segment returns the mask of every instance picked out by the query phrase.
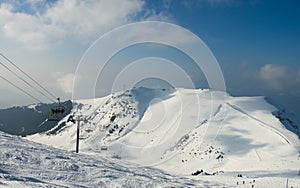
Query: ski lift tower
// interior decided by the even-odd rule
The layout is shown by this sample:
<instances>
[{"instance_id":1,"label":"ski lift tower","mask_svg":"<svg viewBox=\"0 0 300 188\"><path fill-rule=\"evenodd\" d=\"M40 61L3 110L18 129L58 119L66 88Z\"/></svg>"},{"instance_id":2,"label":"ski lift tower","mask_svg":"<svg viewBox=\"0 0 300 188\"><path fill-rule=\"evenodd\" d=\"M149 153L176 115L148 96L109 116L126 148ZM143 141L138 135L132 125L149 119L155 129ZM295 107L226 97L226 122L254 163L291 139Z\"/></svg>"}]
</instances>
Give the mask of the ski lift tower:
<instances>
[{"instance_id":1,"label":"ski lift tower","mask_svg":"<svg viewBox=\"0 0 300 188\"><path fill-rule=\"evenodd\" d=\"M87 118L82 115L82 113L78 113L78 112L70 116L69 117L67 121L67 122L71 122L75 124L77 121L77 129L76 144L76 153L79 153L79 144L80 128L80 123L81 121L86 122L88 121Z\"/></svg>"}]
</instances>

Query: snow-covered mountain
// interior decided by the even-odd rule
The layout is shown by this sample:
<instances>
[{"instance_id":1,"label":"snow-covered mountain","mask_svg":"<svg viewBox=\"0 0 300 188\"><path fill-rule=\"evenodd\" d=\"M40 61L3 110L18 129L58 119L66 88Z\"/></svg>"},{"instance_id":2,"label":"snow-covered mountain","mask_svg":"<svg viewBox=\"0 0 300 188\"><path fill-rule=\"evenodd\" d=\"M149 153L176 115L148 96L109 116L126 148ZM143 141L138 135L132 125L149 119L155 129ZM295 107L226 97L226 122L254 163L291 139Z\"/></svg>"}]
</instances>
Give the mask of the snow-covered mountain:
<instances>
[{"instance_id":1,"label":"snow-covered mountain","mask_svg":"<svg viewBox=\"0 0 300 188\"><path fill-rule=\"evenodd\" d=\"M239 185L262 187L299 186L300 155L299 126L292 120L292 115L283 110L279 110L266 101L265 97L232 97L225 93L204 89L195 90L185 89L150 89L141 87L126 91L112 94L102 98L67 102L63 104L66 111L61 117L61 121L49 125L49 110L57 105L47 106L46 104L32 105L25 107L17 107L0 111L1 131L27 136L23 139L0 132L1 149L0 160L0 186L24 187L59 186L85 186L92 187L96 186L113 187L123 186L128 187L168 187L172 186L193 187L233 187ZM80 154L75 154L76 132L77 124L67 120L72 116L76 119L80 119ZM15 124L18 129L24 125L23 132L11 132ZM38 144L31 141L42 143Z\"/></svg>"},{"instance_id":2,"label":"snow-covered mountain","mask_svg":"<svg viewBox=\"0 0 300 188\"><path fill-rule=\"evenodd\" d=\"M115 93L105 97L91 100L79 100L74 102L72 112L68 115L54 128L44 133L33 135L26 137L30 140L53 146L59 148L74 151L76 139L76 129L77 125L67 121L70 115L75 114L75 118L79 116L86 121L80 121L80 152L116 158L146 166L152 166L174 174L189 175L201 169L207 172L245 172L249 173L257 171L288 172L296 175L300 167L299 153L300 149L299 127L288 118L283 113L267 102L264 97L231 97L225 93L209 90L169 89L156 90L145 88L135 88L127 91Z\"/></svg>"},{"instance_id":3,"label":"snow-covered mountain","mask_svg":"<svg viewBox=\"0 0 300 188\"><path fill-rule=\"evenodd\" d=\"M0 131L2 131L10 134L17 135L25 136L37 133L44 132L56 126L57 126L57 121L47 121L48 118L50 118L50 113L51 109L55 109L59 105L54 103L55 104L35 104L27 106L20 107L18 106L6 109L0 109ZM64 107L65 113L56 115L55 119L62 119L65 115L70 113L72 109L72 101L67 101L60 104Z\"/></svg>"},{"instance_id":4,"label":"snow-covered mountain","mask_svg":"<svg viewBox=\"0 0 300 188\"><path fill-rule=\"evenodd\" d=\"M210 90L164 89L135 88L127 91L115 93L102 98L86 100L80 100L64 103L64 109L70 108L63 115L60 121L48 126L49 110L56 107L43 104L18 107L0 111L2 130L7 132L11 131L8 125L15 126L26 125L23 132L14 132L13 134L25 136L26 139L0 132L0 187L41 187L45 186L88 187L225 187L234 187L238 185L249 187L282 187L291 186L295 187L300 185L299 173L300 167L299 148L300 150L299 128L288 113L283 110L278 110L267 102L264 97L232 97L225 93ZM75 148L77 124L69 120L71 116L80 120L80 154L74 153ZM24 122L9 117L20 117L21 114L27 114ZM33 119L37 119L41 118L37 124Z\"/></svg>"}]
</instances>

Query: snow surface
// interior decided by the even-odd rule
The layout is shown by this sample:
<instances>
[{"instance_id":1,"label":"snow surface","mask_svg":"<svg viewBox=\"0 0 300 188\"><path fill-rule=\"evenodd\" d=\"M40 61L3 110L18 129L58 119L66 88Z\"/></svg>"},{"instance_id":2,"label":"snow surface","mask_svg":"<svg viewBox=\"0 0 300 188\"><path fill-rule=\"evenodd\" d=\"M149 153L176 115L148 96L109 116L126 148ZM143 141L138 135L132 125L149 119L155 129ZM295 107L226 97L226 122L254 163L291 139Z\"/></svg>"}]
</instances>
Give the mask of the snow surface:
<instances>
[{"instance_id":1,"label":"snow surface","mask_svg":"<svg viewBox=\"0 0 300 188\"><path fill-rule=\"evenodd\" d=\"M300 143L298 136L294 133L288 130L274 114L278 109L266 102L265 97L232 97L225 93L210 90L170 89L161 89L135 88L131 90L112 94L106 97L96 99L75 101L71 114L79 115L86 121L80 121L80 152L92 155L108 158L115 158L145 166L154 167L172 174L182 176L189 176L198 170L203 169L207 174L217 173L219 176L205 176L204 179L214 180L231 185L236 185L236 175L240 173L249 178L255 178L267 187L273 185L286 184L286 179L289 178L289 184L300 186L298 172L300 168L300 161L299 157ZM69 114L59 124L65 123L63 127L56 127L45 133L28 136L27 139L70 151L75 151L76 131L77 125L67 121ZM245 178L249 184L250 179Z\"/></svg>"},{"instance_id":2,"label":"snow surface","mask_svg":"<svg viewBox=\"0 0 300 188\"><path fill-rule=\"evenodd\" d=\"M12 136L0 131L0 145L1 149L0 158L0 187L173 187L203 187L224 186L225 184L212 181L207 181L191 179L186 177L180 177L168 174L158 170L131 164L124 161L103 158L98 156L94 156L78 154L28 141L16 136Z\"/></svg>"},{"instance_id":3,"label":"snow surface","mask_svg":"<svg viewBox=\"0 0 300 188\"><path fill-rule=\"evenodd\" d=\"M275 172L266 171L238 172L243 177L237 177L237 172L224 172L214 176L210 175L190 176L178 176L171 174L152 168L139 166L122 160L107 158L95 155L78 154L29 141L19 137L0 132L0 145L1 149L0 158L0 187L96 187L189 187L237 187L237 185L243 187L285 187L287 183L289 187L296 187L300 185L300 180L294 172L287 171Z\"/></svg>"}]
</instances>

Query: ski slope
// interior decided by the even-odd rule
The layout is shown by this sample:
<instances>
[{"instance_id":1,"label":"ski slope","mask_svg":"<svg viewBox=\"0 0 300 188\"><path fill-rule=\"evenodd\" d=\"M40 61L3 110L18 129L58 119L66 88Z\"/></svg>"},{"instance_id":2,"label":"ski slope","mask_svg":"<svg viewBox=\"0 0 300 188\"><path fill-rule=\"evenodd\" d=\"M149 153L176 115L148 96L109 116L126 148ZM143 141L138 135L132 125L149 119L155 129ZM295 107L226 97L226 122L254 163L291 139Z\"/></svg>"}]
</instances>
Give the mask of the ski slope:
<instances>
[{"instance_id":1,"label":"ski slope","mask_svg":"<svg viewBox=\"0 0 300 188\"><path fill-rule=\"evenodd\" d=\"M128 163L128 162L111 159L107 159L100 157L74 153L28 141L16 136L12 136L0 131L0 145L1 149L0 158L0 187L173 187L186 187L190 186L202 187L223 186L224 184L212 181L206 182L185 177L180 177L168 174L161 171Z\"/></svg>"},{"instance_id":2,"label":"ski slope","mask_svg":"<svg viewBox=\"0 0 300 188\"><path fill-rule=\"evenodd\" d=\"M75 101L71 114L81 115L87 121L81 121L80 130L80 152L94 155L120 159L145 166L151 166L173 174L182 175L190 175L198 170L202 169L206 172L213 173L223 172L234 173L241 172L251 174L255 172L276 173L290 175L296 175L300 167L299 153L300 149L300 144L298 136L287 129L273 114L278 109L266 102L265 97L232 97L225 93L210 90L170 89L155 90L141 87L126 91L112 94L106 97L96 99ZM76 137L76 125L70 122L66 122L68 115L59 124L63 122L65 126L59 129L54 128L46 133L31 135L27 139L74 152Z\"/></svg>"},{"instance_id":3,"label":"ski slope","mask_svg":"<svg viewBox=\"0 0 300 188\"><path fill-rule=\"evenodd\" d=\"M232 187L239 185L245 187L285 187L287 182L289 187L296 187L300 185L300 180L298 176L292 172L288 171L274 172L267 171L237 172L243 176L238 178L236 172L226 172L215 175L204 174L197 176L178 176L155 169L134 164L121 160L94 155L78 154L29 141L16 136L12 136L0 131L0 145L1 149L0 158L0 187L138 187Z\"/></svg>"}]
</instances>

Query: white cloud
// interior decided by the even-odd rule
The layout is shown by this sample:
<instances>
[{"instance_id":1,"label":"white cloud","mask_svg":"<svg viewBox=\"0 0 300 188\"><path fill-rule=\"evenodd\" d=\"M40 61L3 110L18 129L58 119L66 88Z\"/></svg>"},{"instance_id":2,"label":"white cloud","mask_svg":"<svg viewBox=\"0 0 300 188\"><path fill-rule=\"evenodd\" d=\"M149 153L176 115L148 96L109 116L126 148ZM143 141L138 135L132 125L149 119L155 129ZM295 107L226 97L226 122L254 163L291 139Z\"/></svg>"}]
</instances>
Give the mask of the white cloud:
<instances>
[{"instance_id":1,"label":"white cloud","mask_svg":"<svg viewBox=\"0 0 300 188\"><path fill-rule=\"evenodd\" d=\"M14 13L12 5L6 4L1 4L0 11L0 22L1 32L7 37L11 39L15 39L20 42L26 44L31 48L38 49L43 49L48 47L50 41L55 37L62 36L63 33L61 29L58 28L53 25L48 25L43 23L42 19L33 15L22 13Z\"/></svg>"},{"instance_id":2,"label":"white cloud","mask_svg":"<svg viewBox=\"0 0 300 188\"><path fill-rule=\"evenodd\" d=\"M73 90L73 84L75 77L76 76L72 73L64 74L63 76L61 73L57 73L57 75L61 74L61 76L58 77L57 82L58 85L63 92L67 94L71 94Z\"/></svg>"},{"instance_id":3,"label":"white cloud","mask_svg":"<svg viewBox=\"0 0 300 188\"><path fill-rule=\"evenodd\" d=\"M58 44L66 38L74 37L82 41L94 39L113 28L131 22L135 20L152 18L165 20L167 16L165 14L153 12L148 13L144 10L145 2L138 0L91 0L87 1L75 0L59 0L55 3L50 5L41 7L41 3L43 0L38 1L26 0L27 4L29 4L34 13L29 13L22 11L15 11L17 4L4 3L0 4L0 33L6 37L20 42L32 49L44 49ZM146 14L137 19L137 15L142 12Z\"/></svg>"},{"instance_id":4,"label":"white cloud","mask_svg":"<svg viewBox=\"0 0 300 188\"><path fill-rule=\"evenodd\" d=\"M104 1L94 0L90 1L68 0L61 0L53 7L49 9L43 18L47 20L58 27L66 29L66 31L73 35L82 37L86 37L93 36L106 31L118 25L125 24L130 20L130 16L142 10L143 2L135 0L116 0Z\"/></svg>"},{"instance_id":5,"label":"white cloud","mask_svg":"<svg viewBox=\"0 0 300 188\"><path fill-rule=\"evenodd\" d=\"M281 66L272 64L267 64L260 68L259 73L259 78L264 81L272 88L278 90L282 90L291 86L294 86L295 84L298 76L296 75L300 73L295 72L297 71L292 70L285 66Z\"/></svg>"}]
</instances>

